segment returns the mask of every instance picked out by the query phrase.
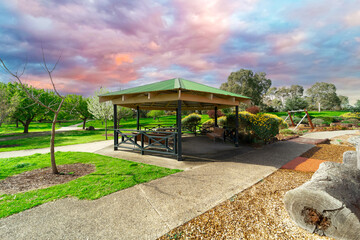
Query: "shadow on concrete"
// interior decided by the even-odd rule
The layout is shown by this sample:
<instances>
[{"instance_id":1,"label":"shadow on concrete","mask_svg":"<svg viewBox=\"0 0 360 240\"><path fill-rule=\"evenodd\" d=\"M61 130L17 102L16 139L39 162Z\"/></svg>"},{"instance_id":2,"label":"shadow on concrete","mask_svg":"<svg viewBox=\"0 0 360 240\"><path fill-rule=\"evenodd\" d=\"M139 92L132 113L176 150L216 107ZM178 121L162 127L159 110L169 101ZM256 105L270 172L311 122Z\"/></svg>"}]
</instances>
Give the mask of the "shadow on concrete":
<instances>
[{"instance_id":1,"label":"shadow on concrete","mask_svg":"<svg viewBox=\"0 0 360 240\"><path fill-rule=\"evenodd\" d=\"M236 148L232 142L223 142L220 140L213 141L205 136L184 136L182 141L183 147L183 161L178 162L176 157L164 154L154 153L145 153L145 155L141 155L139 151L120 149L116 151L110 148L107 149L98 153L115 157L166 167L184 169L190 169L207 163L216 162L232 162L258 165L271 166L279 168L288 162L299 156L313 147L313 144L299 143L291 141L285 141L269 144L258 148L242 145Z\"/></svg>"}]
</instances>

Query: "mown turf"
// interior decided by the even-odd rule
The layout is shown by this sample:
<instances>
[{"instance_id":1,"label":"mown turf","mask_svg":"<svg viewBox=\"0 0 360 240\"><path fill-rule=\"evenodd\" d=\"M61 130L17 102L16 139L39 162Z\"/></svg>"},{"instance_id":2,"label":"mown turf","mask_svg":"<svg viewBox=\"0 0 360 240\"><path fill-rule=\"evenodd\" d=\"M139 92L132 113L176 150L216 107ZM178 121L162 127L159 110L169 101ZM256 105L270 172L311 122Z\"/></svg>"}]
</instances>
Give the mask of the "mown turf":
<instances>
[{"instance_id":1,"label":"mown turf","mask_svg":"<svg viewBox=\"0 0 360 240\"><path fill-rule=\"evenodd\" d=\"M140 126L155 125L159 124L164 125L171 125L176 124L176 118L175 114L170 116L163 116L159 118L159 122L157 119L155 120L152 118L140 118ZM126 120L124 119L120 120L120 128L125 129L136 129L137 119L133 119L131 118ZM86 123L86 127L93 126L96 128L104 129L106 124L102 121L98 120L93 120L95 121L90 121ZM204 114L201 119L201 123L202 123L210 119L208 115ZM108 121L107 125L109 129L113 129L113 121Z\"/></svg>"},{"instance_id":2,"label":"mown turf","mask_svg":"<svg viewBox=\"0 0 360 240\"><path fill-rule=\"evenodd\" d=\"M56 159L57 165L80 163L89 164L93 164L96 168L95 172L66 183L43 189L28 191L28 192L13 194L6 194L0 195L0 218L8 216L45 203L51 201L68 197L75 197L79 199L97 199L114 192L142 183L166 176L181 171L176 169L170 169L118 159L91 153L67 152L56 152ZM10 176L35 169L50 167L50 154L36 154L31 156L4 159L0 159L0 180Z\"/></svg>"},{"instance_id":3,"label":"mown turf","mask_svg":"<svg viewBox=\"0 0 360 240\"><path fill-rule=\"evenodd\" d=\"M334 117L339 116L348 112L349 111L324 111L320 112L316 111L308 111L309 115L314 118L329 117ZM286 116L289 114L286 112L271 112L271 114L274 114L280 117L282 116ZM306 114L303 112L299 113L297 113L294 115L303 117Z\"/></svg>"},{"instance_id":4,"label":"mown turf","mask_svg":"<svg viewBox=\"0 0 360 240\"><path fill-rule=\"evenodd\" d=\"M0 128L0 137L5 134L22 133L23 133L24 129L23 125L19 122L19 126L17 129L15 123L4 123ZM32 122L29 126L29 132L36 132L51 131L52 123L46 123ZM56 125L56 129L58 129L62 127L73 125L82 122L78 120L76 121L70 121L62 123L57 123Z\"/></svg>"},{"instance_id":5,"label":"mown turf","mask_svg":"<svg viewBox=\"0 0 360 240\"><path fill-rule=\"evenodd\" d=\"M56 133L55 140L55 146L73 145L75 144L86 143L105 140L105 131L101 130L94 131L70 131L66 132ZM32 149L45 148L50 146L50 135L46 136L41 136L37 137L25 138L14 140L0 141L0 147L0 152L14 151L19 150ZM108 136L109 140L114 138L112 136ZM13 147L1 147L1 146L7 146L5 145Z\"/></svg>"}]
</instances>

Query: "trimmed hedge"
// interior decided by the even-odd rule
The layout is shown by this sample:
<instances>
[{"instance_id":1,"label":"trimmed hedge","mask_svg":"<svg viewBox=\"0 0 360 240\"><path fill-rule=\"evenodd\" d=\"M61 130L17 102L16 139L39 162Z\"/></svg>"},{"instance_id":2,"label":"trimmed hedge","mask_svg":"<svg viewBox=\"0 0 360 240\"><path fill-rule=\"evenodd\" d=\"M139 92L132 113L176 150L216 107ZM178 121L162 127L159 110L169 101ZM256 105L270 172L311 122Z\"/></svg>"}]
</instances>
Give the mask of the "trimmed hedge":
<instances>
[{"instance_id":1,"label":"trimmed hedge","mask_svg":"<svg viewBox=\"0 0 360 240\"><path fill-rule=\"evenodd\" d=\"M195 133L196 131L196 127L200 124L201 120L201 115L195 113L191 113L193 114L190 114L181 120L181 121L183 128Z\"/></svg>"}]
</instances>

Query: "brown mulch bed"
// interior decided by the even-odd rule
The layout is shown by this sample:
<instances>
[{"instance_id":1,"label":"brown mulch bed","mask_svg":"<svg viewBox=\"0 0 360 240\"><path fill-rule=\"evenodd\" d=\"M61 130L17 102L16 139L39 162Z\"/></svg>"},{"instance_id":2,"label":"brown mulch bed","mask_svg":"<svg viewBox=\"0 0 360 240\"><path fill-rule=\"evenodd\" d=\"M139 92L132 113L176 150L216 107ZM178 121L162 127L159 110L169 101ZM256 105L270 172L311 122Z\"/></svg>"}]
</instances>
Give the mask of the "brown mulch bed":
<instances>
[{"instance_id":1,"label":"brown mulch bed","mask_svg":"<svg viewBox=\"0 0 360 240\"><path fill-rule=\"evenodd\" d=\"M343 153L346 151L353 151L357 150L354 147L344 146L329 144L320 144L301 155L301 157L312 158L316 159L323 160L338 162L342 162L343 157Z\"/></svg>"},{"instance_id":2,"label":"brown mulch bed","mask_svg":"<svg viewBox=\"0 0 360 240\"><path fill-rule=\"evenodd\" d=\"M280 169L258 183L238 194L201 215L178 227L158 239L264 239L331 239L310 233L300 228L292 221L284 207L283 198L286 192L301 185L310 179L313 173L309 172L302 172L284 169ZM320 144L302 155L321 160L334 161L339 162L342 158L343 152L355 149L344 146L339 146L327 144Z\"/></svg>"},{"instance_id":3,"label":"brown mulch bed","mask_svg":"<svg viewBox=\"0 0 360 240\"><path fill-rule=\"evenodd\" d=\"M80 177L86 175L95 171L95 166L90 164L86 164L76 163L77 164L61 165L57 166L58 170L61 174L53 174L51 168L38 169L26 172L16 175L8 177L0 182L0 194L12 194L37 189L49 187L55 185L65 183Z\"/></svg>"}]
</instances>

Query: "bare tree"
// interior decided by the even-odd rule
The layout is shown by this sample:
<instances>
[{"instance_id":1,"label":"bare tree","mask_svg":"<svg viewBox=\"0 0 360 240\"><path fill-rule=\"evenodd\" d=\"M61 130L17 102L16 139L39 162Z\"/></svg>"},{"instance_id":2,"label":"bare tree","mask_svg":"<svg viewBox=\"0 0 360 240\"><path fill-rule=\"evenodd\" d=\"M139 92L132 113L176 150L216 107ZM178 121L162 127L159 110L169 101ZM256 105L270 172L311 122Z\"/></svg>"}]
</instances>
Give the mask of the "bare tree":
<instances>
[{"instance_id":1,"label":"bare tree","mask_svg":"<svg viewBox=\"0 0 360 240\"><path fill-rule=\"evenodd\" d=\"M4 62L0 56L0 65L3 70L14 78L21 86L28 96L30 98L38 104L50 111L54 113L52 125L50 144L50 152L51 158L52 174L59 174L56 164L55 157L55 143L54 145L55 137L55 128L57 120L58 115L64 102L65 97L60 94L57 90L53 80L52 74L60 60L61 56L58 59L51 70L48 67L46 62L44 52L42 48L42 57L43 63L42 67L46 72L51 82L54 92L61 100L58 105L54 107L51 103L47 105L40 101L39 96L35 96L29 92L22 80L22 76L25 72L27 63L25 63L23 68L20 74L18 71L14 72L11 71Z\"/></svg>"}]
</instances>

